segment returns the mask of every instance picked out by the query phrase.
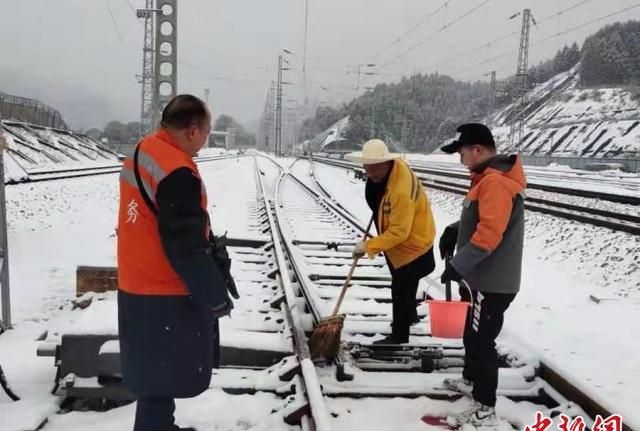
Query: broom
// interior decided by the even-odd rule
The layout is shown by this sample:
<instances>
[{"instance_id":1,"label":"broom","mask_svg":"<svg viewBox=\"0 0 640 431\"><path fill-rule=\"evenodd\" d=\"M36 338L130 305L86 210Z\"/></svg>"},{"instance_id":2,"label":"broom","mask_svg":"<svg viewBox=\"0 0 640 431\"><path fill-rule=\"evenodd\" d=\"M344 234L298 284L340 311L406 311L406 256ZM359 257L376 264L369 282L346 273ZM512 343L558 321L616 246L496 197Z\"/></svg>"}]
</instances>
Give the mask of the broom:
<instances>
[{"instance_id":1,"label":"broom","mask_svg":"<svg viewBox=\"0 0 640 431\"><path fill-rule=\"evenodd\" d=\"M323 357L329 359L335 357L338 353L340 346L341 332L345 318L345 314L337 315L340 307L350 283L351 279L360 257L355 257L352 263L349 271L342 288L340 295L331 315L320 320L317 324L312 333L310 341L310 350L312 358ZM362 241L366 240L375 216L375 213L369 222Z\"/></svg>"}]
</instances>

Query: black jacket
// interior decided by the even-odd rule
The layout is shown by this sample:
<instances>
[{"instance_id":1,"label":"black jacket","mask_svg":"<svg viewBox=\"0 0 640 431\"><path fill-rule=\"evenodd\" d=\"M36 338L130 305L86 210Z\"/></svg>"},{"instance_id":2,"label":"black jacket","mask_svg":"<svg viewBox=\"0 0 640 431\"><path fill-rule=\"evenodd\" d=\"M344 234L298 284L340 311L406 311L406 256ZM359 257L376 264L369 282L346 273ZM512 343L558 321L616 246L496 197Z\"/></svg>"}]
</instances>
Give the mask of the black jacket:
<instances>
[{"instance_id":1,"label":"black jacket","mask_svg":"<svg viewBox=\"0 0 640 431\"><path fill-rule=\"evenodd\" d=\"M223 275L212 257L209 238L204 236L209 224L208 213L201 208L202 185L199 178L188 168L179 168L158 184L156 195L158 210L159 231L165 253L175 271L185 283L195 302L216 309L225 305L229 300Z\"/></svg>"}]
</instances>

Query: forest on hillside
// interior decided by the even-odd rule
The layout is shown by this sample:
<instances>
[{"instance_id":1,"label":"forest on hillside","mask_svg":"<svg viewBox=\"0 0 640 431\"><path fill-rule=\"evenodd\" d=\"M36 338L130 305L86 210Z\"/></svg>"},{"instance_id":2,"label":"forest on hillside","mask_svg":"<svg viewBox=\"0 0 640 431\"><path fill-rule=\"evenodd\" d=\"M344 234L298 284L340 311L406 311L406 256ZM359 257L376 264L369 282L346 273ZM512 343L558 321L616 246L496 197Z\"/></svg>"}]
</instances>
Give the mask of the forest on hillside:
<instances>
[{"instance_id":1,"label":"forest on hillside","mask_svg":"<svg viewBox=\"0 0 640 431\"><path fill-rule=\"evenodd\" d=\"M410 77L403 77L400 82L379 84L359 97L340 107L318 107L314 117L306 119L302 124L301 140L311 139L343 117L350 115L350 126L346 138L354 142L362 142L372 137L379 137L408 151L431 151L453 134L457 125L464 122L480 120L489 114L491 97L489 84L485 82L466 82L455 80L447 75L436 74L417 74ZM626 86L637 89L640 85L640 21L630 21L606 26L587 38L581 48L577 43L561 48L552 58L530 67L528 83L531 88L558 74L569 70L580 62L580 85L585 87ZM514 78L510 77L497 83L495 110L512 102L516 96Z\"/></svg>"}]
</instances>

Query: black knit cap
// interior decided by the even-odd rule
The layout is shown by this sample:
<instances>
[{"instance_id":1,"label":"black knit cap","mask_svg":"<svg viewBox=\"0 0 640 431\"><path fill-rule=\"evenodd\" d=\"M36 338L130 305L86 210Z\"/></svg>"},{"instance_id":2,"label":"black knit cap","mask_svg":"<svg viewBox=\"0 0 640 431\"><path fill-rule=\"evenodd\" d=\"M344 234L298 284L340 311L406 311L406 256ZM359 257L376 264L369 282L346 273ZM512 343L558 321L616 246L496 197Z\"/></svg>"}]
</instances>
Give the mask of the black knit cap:
<instances>
[{"instance_id":1,"label":"black knit cap","mask_svg":"<svg viewBox=\"0 0 640 431\"><path fill-rule=\"evenodd\" d=\"M462 146L479 145L495 150L495 141L488 127L479 123L468 123L460 126L456 129L456 137L449 143L441 147L441 150L446 153L451 154L457 152Z\"/></svg>"}]
</instances>

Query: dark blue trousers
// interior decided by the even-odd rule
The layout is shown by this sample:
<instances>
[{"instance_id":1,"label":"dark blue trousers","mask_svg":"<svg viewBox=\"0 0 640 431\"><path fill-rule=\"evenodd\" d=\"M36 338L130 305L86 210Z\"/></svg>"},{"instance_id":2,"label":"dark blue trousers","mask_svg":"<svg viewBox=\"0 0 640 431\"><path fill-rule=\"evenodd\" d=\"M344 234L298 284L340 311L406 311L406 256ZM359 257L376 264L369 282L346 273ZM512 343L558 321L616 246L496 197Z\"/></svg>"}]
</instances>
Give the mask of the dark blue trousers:
<instances>
[{"instance_id":1,"label":"dark blue trousers","mask_svg":"<svg viewBox=\"0 0 640 431\"><path fill-rule=\"evenodd\" d=\"M137 403L136 414L134 427L134 431L172 431L174 428L174 419L175 403L173 398L151 397L149 398L138 398Z\"/></svg>"}]
</instances>

